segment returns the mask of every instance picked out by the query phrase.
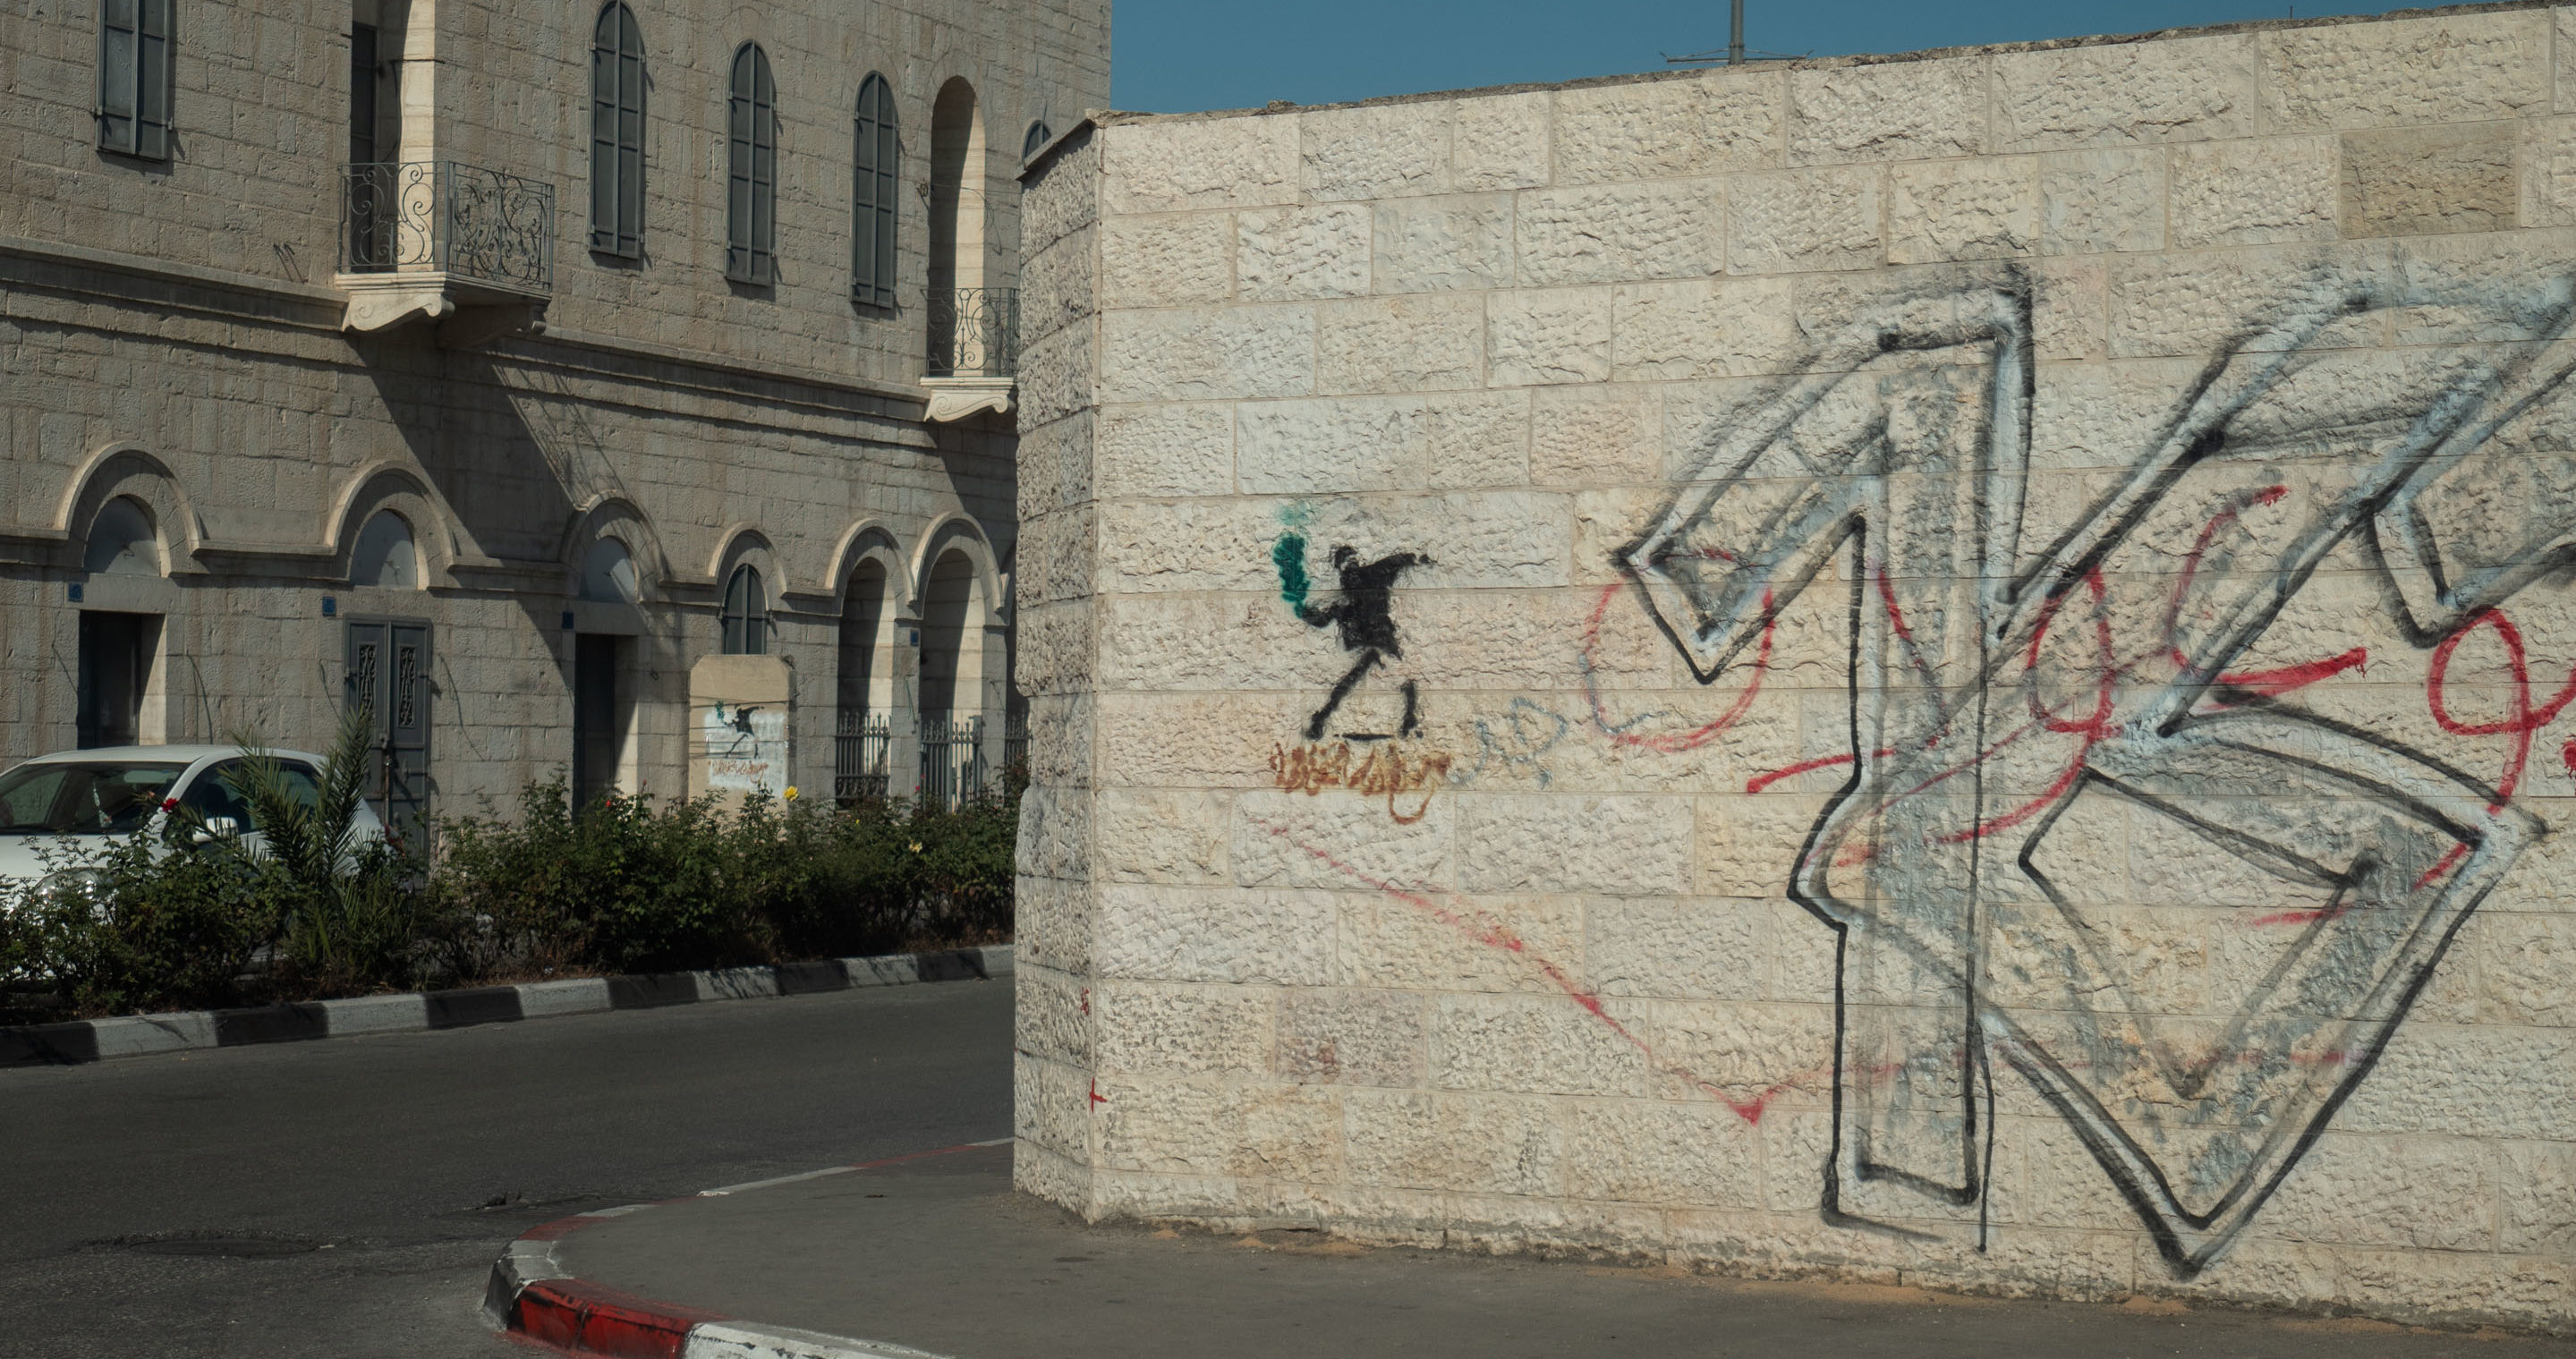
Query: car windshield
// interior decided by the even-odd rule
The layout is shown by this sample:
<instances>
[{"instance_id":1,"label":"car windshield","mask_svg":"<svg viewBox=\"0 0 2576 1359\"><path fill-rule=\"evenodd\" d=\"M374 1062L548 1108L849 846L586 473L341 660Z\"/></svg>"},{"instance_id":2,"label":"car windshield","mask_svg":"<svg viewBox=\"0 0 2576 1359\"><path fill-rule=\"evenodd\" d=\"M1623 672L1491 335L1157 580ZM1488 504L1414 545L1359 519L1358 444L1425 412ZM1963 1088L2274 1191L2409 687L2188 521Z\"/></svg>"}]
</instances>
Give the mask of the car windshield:
<instances>
[{"instance_id":1,"label":"car windshield","mask_svg":"<svg viewBox=\"0 0 2576 1359\"><path fill-rule=\"evenodd\" d=\"M161 805L187 764L101 760L31 763L0 774L0 834L116 834L137 831Z\"/></svg>"}]
</instances>

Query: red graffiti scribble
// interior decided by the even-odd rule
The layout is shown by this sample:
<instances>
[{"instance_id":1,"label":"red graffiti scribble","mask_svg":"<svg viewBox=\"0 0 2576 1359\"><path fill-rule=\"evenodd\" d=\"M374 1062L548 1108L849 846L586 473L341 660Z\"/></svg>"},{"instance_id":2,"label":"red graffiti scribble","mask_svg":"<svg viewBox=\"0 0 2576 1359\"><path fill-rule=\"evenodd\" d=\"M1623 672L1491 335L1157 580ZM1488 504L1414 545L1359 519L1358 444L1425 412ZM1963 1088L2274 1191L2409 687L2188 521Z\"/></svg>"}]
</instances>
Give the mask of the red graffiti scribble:
<instances>
[{"instance_id":1,"label":"red graffiti scribble","mask_svg":"<svg viewBox=\"0 0 2576 1359\"><path fill-rule=\"evenodd\" d=\"M1502 925L1444 905L1427 896L1379 879L1318 848L1296 839L1286 827L1256 820L1253 824L1341 874L1409 906L1479 944L1519 957L1535 969L1549 984L1642 1054L1652 1066L1682 1079L1717 1100L1750 1125L1759 1123L1770 1101L1786 1091L1829 1072L1829 1064L1780 1080L1747 1100L1739 1100L1722 1087L1665 1058L1617 1018L1609 1014L1598 995L1582 988L1556 963L1531 949L1526 941Z\"/></svg>"},{"instance_id":2,"label":"red graffiti scribble","mask_svg":"<svg viewBox=\"0 0 2576 1359\"><path fill-rule=\"evenodd\" d=\"M1769 663L1777 622L1771 592L1766 589L1762 603L1763 621L1756 652L1745 688L1718 718L1688 731L1639 737L1611 724L1600 694L1593 658L1608 607L1624 586L1614 584L1604 588L1584 627L1580 661L1594 724L1616 744L1652 750L1661 753L1679 753L1698 748L1736 723L1759 694Z\"/></svg>"},{"instance_id":3,"label":"red graffiti scribble","mask_svg":"<svg viewBox=\"0 0 2576 1359\"><path fill-rule=\"evenodd\" d=\"M2509 735L2514 739L2496 786L2497 800L2487 808L2491 814L2511 800L2525 771L2536 733L2556 719L2576 696L2576 671L2572 671L2565 687L2544 704L2534 708L2526 647L2521 632L2500 608L2481 609L2436 647L2428 670L2426 692L2430 714L2445 733L2461 736ZM2482 723L2461 722L2450 713L2446 698L2448 670L2457 647L2481 627L2492 629L2505 649L2511 698L2509 715L2497 721ZM2414 884L2418 890L2448 873L2469 852L2469 844L2457 844ZM2576 742L2562 749L2563 760Z\"/></svg>"},{"instance_id":4,"label":"red graffiti scribble","mask_svg":"<svg viewBox=\"0 0 2576 1359\"><path fill-rule=\"evenodd\" d=\"M2249 507L2274 505L2288 494L2288 487L2278 484L2233 495L2204 525L2184 561L2162 619L2168 657L2187 676L2196 669L2179 644L2180 618L2184 603L2219 532L2235 525ZM2227 672L2216 677L2217 685L2271 697L2319 682L2346 670L2367 667L2368 648L2357 646L2330 658L2266 670Z\"/></svg>"},{"instance_id":5,"label":"red graffiti scribble","mask_svg":"<svg viewBox=\"0 0 2576 1359\"><path fill-rule=\"evenodd\" d=\"M1090 1084L1088 1094L1089 1102L1095 1104L1105 1104L1109 1098L1100 1095L1097 1091L1096 1078Z\"/></svg>"},{"instance_id":6,"label":"red graffiti scribble","mask_svg":"<svg viewBox=\"0 0 2576 1359\"><path fill-rule=\"evenodd\" d=\"M1781 780L1819 769L1854 763L1856 758L1849 754L1837 754L1804 761L1767 772L1747 781L1745 788L1746 793L1757 793ZM1884 758L1894 753L1892 748L1881 748L1871 752L1871 759Z\"/></svg>"}]
</instances>

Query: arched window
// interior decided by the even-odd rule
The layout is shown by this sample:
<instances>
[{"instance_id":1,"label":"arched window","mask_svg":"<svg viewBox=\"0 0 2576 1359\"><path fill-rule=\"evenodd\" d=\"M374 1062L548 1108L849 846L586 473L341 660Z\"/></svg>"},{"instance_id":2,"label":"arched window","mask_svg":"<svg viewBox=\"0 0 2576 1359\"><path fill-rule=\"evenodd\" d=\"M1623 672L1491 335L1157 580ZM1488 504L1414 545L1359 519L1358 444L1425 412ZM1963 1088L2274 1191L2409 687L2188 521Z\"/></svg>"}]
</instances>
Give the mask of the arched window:
<instances>
[{"instance_id":1,"label":"arched window","mask_svg":"<svg viewBox=\"0 0 2576 1359\"><path fill-rule=\"evenodd\" d=\"M595 30L592 57L591 200L591 250L631 258L640 257L643 204L645 101L644 49L634 14L622 0L614 0L601 11Z\"/></svg>"},{"instance_id":2,"label":"arched window","mask_svg":"<svg viewBox=\"0 0 2576 1359\"><path fill-rule=\"evenodd\" d=\"M728 579L725 591L722 616L722 652L729 655L765 655L769 625L767 608L760 574L754 567L744 565L736 568Z\"/></svg>"},{"instance_id":3,"label":"arched window","mask_svg":"<svg viewBox=\"0 0 2576 1359\"><path fill-rule=\"evenodd\" d=\"M889 307L894 305L898 211L899 145L896 111L889 84L880 74L872 73L862 82L855 115L853 300L866 306Z\"/></svg>"},{"instance_id":4,"label":"arched window","mask_svg":"<svg viewBox=\"0 0 2576 1359\"><path fill-rule=\"evenodd\" d=\"M1031 159L1048 145L1053 137L1052 130L1044 120L1037 120L1030 125L1024 138L1022 157L1024 162Z\"/></svg>"},{"instance_id":5,"label":"arched window","mask_svg":"<svg viewBox=\"0 0 2576 1359\"><path fill-rule=\"evenodd\" d=\"M632 604L640 600L639 581L631 555L624 544L613 538L604 537L593 543L585 558L580 598L587 601Z\"/></svg>"},{"instance_id":6,"label":"arched window","mask_svg":"<svg viewBox=\"0 0 2576 1359\"><path fill-rule=\"evenodd\" d=\"M91 575L161 575L157 537L149 511L141 503L129 497L121 496L108 500L94 519L85 546L83 570Z\"/></svg>"},{"instance_id":7,"label":"arched window","mask_svg":"<svg viewBox=\"0 0 2576 1359\"><path fill-rule=\"evenodd\" d=\"M729 104L728 240L726 275L731 280L765 286L775 282L775 246L776 134L775 91L770 65L758 44L746 43L736 53L732 69Z\"/></svg>"},{"instance_id":8,"label":"arched window","mask_svg":"<svg viewBox=\"0 0 2576 1359\"><path fill-rule=\"evenodd\" d=\"M391 511L378 511L363 525L351 554L350 584L360 588L420 589L418 558L411 527L401 516Z\"/></svg>"}]
</instances>

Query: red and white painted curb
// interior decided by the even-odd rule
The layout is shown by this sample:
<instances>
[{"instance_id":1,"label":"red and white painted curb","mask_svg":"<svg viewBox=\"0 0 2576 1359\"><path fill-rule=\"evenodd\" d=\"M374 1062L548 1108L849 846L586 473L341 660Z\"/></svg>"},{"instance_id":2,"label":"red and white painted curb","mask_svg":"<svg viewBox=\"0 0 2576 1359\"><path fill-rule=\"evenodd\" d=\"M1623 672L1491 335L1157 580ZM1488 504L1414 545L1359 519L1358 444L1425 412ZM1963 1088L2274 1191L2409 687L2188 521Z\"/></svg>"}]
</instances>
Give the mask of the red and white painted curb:
<instances>
[{"instance_id":1,"label":"red and white painted curb","mask_svg":"<svg viewBox=\"0 0 2576 1359\"><path fill-rule=\"evenodd\" d=\"M753 1324L710 1311L648 1299L573 1276L558 1260L557 1243L588 1226L654 1208L1007 1144L1013 1139L1002 1138L707 1190L684 1198L585 1212L535 1227L517 1238L492 1267L482 1310L496 1328L564 1354L604 1356L608 1359L942 1359L927 1352L889 1343L857 1340L788 1328Z\"/></svg>"}]
</instances>

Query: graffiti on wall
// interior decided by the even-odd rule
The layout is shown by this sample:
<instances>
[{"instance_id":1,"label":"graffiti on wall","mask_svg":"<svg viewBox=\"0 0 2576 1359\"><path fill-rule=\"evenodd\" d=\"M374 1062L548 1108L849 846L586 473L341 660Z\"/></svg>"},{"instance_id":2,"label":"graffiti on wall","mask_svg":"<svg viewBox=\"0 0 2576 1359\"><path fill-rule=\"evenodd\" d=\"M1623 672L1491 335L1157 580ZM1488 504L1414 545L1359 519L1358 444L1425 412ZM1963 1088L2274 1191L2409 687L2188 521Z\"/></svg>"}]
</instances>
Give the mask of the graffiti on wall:
<instances>
[{"instance_id":1,"label":"graffiti on wall","mask_svg":"<svg viewBox=\"0 0 2576 1359\"><path fill-rule=\"evenodd\" d=\"M1834 1224L1907 1232L1945 1221L1984 1244L1999 1067L2030 1087L2073 1129L2181 1275L2196 1274L2225 1250L2369 1074L2465 920L2543 828L2515 799L2537 733L2576 699L2576 678L2535 686L2509 603L2576 564L2576 471L2523 443L2576 364L2567 280L2485 287L2395 265L2327 281L2210 360L2127 464L2087 483L2089 503L2042 503L2033 470L2032 294L2018 278L1881 305L1820 346L1804 372L1710 432L1695 470L1620 557L1633 590L1703 685L1733 674L1745 695L1712 724L1651 738L1679 750L1740 715L1757 687L1783 613L1804 591L1832 589L1848 623L1849 701L1843 750L1772 774L1843 772L1785 874L1788 894L1833 929L1838 970L1831 1148L1820 1206ZM2303 701L2320 681L2386 663L2387 638L2421 665L2434 730L2503 743L2504 757L2408 742ZM2503 658L2503 682L2445 691L2464 646ZM2229 946L2182 968L2164 944L2215 918ZM2384 626L2356 626L2359 600Z\"/></svg>"}]
</instances>

